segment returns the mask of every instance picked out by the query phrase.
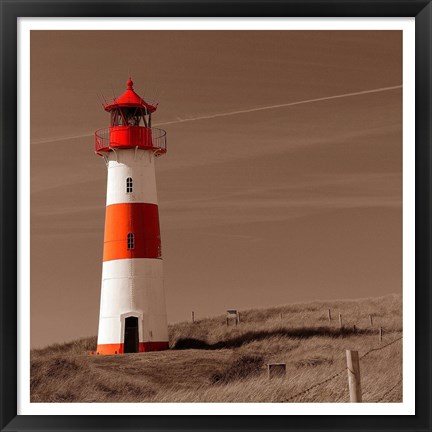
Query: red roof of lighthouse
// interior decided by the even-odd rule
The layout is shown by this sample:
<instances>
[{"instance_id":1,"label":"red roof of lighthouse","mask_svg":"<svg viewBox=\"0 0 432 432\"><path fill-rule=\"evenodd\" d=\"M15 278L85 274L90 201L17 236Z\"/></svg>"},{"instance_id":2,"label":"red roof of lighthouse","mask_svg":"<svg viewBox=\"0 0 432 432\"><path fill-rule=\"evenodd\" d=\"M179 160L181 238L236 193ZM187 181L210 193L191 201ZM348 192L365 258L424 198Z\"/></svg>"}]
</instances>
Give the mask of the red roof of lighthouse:
<instances>
[{"instance_id":1,"label":"red roof of lighthouse","mask_svg":"<svg viewBox=\"0 0 432 432\"><path fill-rule=\"evenodd\" d=\"M133 82L130 77L127 82L127 89L121 96L117 98L111 103L105 105L104 107L106 111L110 111L116 108L123 107L137 107L146 108L149 112L153 112L157 109L157 105L152 105L144 101L133 89Z\"/></svg>"}]
</instances>

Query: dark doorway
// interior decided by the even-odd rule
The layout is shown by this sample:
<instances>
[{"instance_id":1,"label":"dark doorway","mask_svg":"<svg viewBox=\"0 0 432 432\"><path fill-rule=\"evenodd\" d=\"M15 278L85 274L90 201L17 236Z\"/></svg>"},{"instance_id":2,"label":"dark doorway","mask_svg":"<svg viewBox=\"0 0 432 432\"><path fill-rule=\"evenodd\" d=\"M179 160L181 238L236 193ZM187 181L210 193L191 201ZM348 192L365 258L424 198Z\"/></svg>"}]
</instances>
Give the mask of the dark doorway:
<instances>
[{"instance_id":1,"label":"dark doorway","mask_svg":"<svg viewBox=\"0 0 432 432\"><path fill-rule=\"evenodd\" d=\"M139 352L139 342L138 321L138 317L129 317L125 319L125 326L124 349L124 353L135 353Z\"/></svg>"}]
</instances>

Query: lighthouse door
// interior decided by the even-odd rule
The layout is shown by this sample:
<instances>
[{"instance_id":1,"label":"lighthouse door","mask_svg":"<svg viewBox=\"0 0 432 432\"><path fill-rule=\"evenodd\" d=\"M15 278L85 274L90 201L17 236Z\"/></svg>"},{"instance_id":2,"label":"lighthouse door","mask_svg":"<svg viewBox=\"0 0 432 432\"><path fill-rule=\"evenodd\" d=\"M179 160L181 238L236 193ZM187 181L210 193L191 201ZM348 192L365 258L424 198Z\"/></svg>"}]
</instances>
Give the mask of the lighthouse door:
<instances>
[{"instance_id":1,"label":"lighthouse door","mask_svg":"<svg viewBox=\"0 0 432 432\"><path fill-rule=\"evenodd\" d=\"M138 321L138 317L127 317L125 320L125 324L124 347L124 353L135 353L139 351L139 342Z\"/></svg>"}]
</instances>

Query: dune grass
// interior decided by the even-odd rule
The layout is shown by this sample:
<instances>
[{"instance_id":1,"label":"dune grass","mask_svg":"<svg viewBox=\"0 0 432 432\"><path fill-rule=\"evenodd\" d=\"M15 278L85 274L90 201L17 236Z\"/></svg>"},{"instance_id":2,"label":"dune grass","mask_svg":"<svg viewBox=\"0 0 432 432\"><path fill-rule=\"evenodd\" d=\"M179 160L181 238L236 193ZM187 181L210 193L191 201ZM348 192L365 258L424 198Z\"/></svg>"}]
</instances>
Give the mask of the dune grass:
<instances>
[{"instance_id":1,"label":"dune grass","mask_svg":"<svg viewBox=\"0 0 432 432\"><path fill-rule=\"evenodd\" d=\"M402 340L396 340L402 336L402 303L400 294L383 297L342 301L301 303L266 309L240 311L241 324L226 326L225 315L198 320L194 323L186 322L169 325L170 351L108 356L90 356L88 352L96 350L96 336L31 351L31 402L345 402L349 401L345 354L346 349L358 350L360 356L375 348L360 361L363 396L363 402L402 402ZM268 379L266 364L273 363L286 363L286 378ZM342 372L332 380L305 392L310 387L338 373ZM379 342L378 327L384 328L383 342ZM340 312L344 327L340 329L338 316ZM330 307L333 320L328 320L327 311ZM369 320L369 314L373 315L373 327Z\"/></svg>"}]
</instances>

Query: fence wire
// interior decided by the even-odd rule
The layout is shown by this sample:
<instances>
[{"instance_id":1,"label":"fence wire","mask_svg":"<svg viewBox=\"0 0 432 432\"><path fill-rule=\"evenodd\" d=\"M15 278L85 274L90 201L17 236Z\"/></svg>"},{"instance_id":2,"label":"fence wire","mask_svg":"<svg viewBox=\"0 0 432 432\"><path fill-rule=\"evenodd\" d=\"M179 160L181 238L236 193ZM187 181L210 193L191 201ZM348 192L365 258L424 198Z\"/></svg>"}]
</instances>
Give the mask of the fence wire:
<instances>
[{"instance_id":1,"label":"fence wire","mask_svg":"<svg viewBox=\"0 0 432 432\"><path fill-rule=\"evenodd\" d=\"M385 348L402 339L404 337L402 336L398 338L397 338L390 342L380 347L375 348L371 349L361 356L360 355L359 360L362 359L371 353L375 351L377 351L381 350Z\"/></svg>"},{"instance_id":2,"label":"fence wire","mask_svg":"<svg viewBox=\"0 0 432 432\"><path fill-rule=\"evenodd\" d=\"M394 386L393 386L382 395L379 399L374 402L378 403L381 402L397 387L402 383L402 376Z\"/></svg>"},{"instance_id":3,"label":"fence wire","mask_svg":"<svg viewBox=\"0 0 432 432\"><path fill-rule=\"evenodd\" d=\"M307 393L313 389L320 386L325 384L340 376L340 375L346 371L346 367L345 367L337 373L326 379L320 382L315 384L308 388L288 398L283 400L282 402L288 402L294 399Z\"/></svg>"},{"instance_id":4,"label":"fence wire","mask_svg":"<svg viewBox=\"0 0 432 432\"><path fill-rule=\"evenodd\" d=\"M292 396L281 401L282 402L289 402L303 395L316 388L329 382L338 377L348 369L345 367L335 374L329 377L324 380L317 383L302 391L297 393ZM375 351L379 351L389 346L402 339L404 337L402 336L397 338L390 342L380 347L375 348L371 349L361 356L360 355L359 360L362 359L371 353ZM389 394L402 382L402 378L398 381L391 389L384 393L384 395L378 400L375 402L380 402Z\"/></svg>"}]
</instances>

